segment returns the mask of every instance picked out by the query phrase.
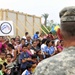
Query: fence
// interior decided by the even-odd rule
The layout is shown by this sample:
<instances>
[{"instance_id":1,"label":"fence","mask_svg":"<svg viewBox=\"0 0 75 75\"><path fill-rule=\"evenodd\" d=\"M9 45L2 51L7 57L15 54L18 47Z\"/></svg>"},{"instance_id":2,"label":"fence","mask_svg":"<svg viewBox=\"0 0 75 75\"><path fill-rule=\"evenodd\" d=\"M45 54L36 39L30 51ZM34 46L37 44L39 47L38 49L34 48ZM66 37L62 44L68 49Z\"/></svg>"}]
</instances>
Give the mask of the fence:
<instances>
[{"instance_id":1,"label":"fence","mask_svg":"<svg viewBox=\"0 0 75 75\"><path fill-rule=\"evenodd\" d=\"M9 21L7 20L12 21L13 21L14 29L14 36L15 36L19 35L20 37L24 36L24 35L26 31L30 33L29 34L32 36L36 31L40 31L38 32L42 33L40 32L44 30L41 29L41 17L38 17L34 15L24 14L25 13L15 12L16 11L6 9L6 10L1 9L0 12L0 20L2 20Z\"/></svg>"}]
</instances>

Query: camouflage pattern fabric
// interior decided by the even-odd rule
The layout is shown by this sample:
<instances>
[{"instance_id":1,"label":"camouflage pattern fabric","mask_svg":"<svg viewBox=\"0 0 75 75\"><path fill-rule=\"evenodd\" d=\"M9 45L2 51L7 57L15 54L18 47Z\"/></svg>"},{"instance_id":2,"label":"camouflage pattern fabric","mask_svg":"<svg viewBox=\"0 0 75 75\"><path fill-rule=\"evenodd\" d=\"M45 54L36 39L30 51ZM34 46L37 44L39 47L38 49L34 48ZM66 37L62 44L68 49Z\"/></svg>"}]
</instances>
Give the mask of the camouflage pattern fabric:
<instances>
[{"instance_id":1,"label":"camouflage pattern fabric","mask_svg":"<svg viewBox=\"0 0 75 75\"><path fill-rule=\"evenodd\" d=\"M71 7L67 7L63 9L62 9L59 15L61 19L61 22L65 22L66 20L66 22L73 21L71 22L75 21L75 6L69 6Z\"/></svg>"},{"instance_id":2,"label":"camouflage pattern fabric","mask_svg":"<svg viewBox=\"0 0 75 75\"><path fill-rule=\"evenodd\" d=\"M46 59L39 63L35 70L34 74L32 75L75 75L75 47L68 47L70 48L65 48L62 52L52 57Z\"/></svg>"}]
</instances>

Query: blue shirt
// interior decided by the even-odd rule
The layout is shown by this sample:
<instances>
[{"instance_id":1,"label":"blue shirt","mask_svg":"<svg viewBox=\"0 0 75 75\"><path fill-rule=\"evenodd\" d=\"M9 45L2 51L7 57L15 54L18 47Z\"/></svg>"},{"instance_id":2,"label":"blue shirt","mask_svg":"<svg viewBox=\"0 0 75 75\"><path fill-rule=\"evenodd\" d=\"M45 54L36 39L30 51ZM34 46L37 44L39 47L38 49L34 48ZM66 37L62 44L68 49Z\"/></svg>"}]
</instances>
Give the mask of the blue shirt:
<instances>
[{"instance_id":1,"label":"blue shirt","mask_svg":"<svg viewBox=\"0 0 75 75\"><path fill-rule=\"evenodd\" d=\"M49 52L50 48L47 46L46 46L43 51L44 52L45 52L49 54Z\"/></svg>"},{"instance_id":2,"label":"blue shirt","mask_svg":"<svg viewBox=\"0 0 75 75\"><path fill-rule=\"evenodd\" d=\"M21 74L24 75L31 75L32 73L27 70L27 69Z\"/></svg>"},{"instance_id":3,"label":"blue shirt","mask_svg":"<svg viewBox=\"0 0 75 75\"><path fill-rule=\"evenodd\" d=\"M20 56L21 64L21 68L24 68L25 69L27 64L30 63L28 61L24 63L22 63L22 59L29 58L31 56L26 52L22 52Z\"/></svg>"},{"instance_id":4,"label":"blue shirt","mask_svg":"<svg viewBox=\"0 0 75 75\"><path fill-rule=\"evenodd\" d=\"M48 53L50 55L54 53L55 48L52 46L50 47L46 46L44 50L44 52Z\"/></svg>"},{"instance_id":5,"label":"blue shirt","mask_svg":"<svg viewBox=\"0 0 75 75\"><path fill-rule=\"evenodd\" d=\"M51 55L54 53L55 49L53 46L51 46L49 52L50 56Z\"/></svg>"},{"instance_id":6,"label":"blue shirt","mask_svg":"<svg viewBox=\"0 0 75 75\"><path fill-rule=\"evenodd\" d=\"M33 39L38 39L38 37L39 39L38 34L34 34Z\"/></svg>"}]
</instances>

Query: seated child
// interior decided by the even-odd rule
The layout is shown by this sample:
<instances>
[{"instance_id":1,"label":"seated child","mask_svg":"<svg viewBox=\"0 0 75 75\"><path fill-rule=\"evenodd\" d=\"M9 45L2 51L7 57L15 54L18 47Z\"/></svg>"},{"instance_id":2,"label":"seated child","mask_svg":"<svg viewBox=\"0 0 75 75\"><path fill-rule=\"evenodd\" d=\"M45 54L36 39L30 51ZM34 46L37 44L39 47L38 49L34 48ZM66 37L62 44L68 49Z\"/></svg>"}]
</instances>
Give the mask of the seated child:
<instances>
[{"instance_id":1,"label":"seated child","mask_svg":"<svg viewBox=\"0 0 75 75\"><path fill-rule=\"evenodd\" d=\"M11 54L7 54L6 59L7 59L7 63L4 63L5 68L4 72L6 73L4 74L10 75L11 74L11 70L14 66L14 64L12 62L12 55Z\"/></svg>"},{"instance_id":2,"label":"seated child","mask_svg":"<svg viewBox=\"0 0 75 75\"><path fill-rule=\"evenodd\" d=\"M26 70L21 74L24 75L32 75L31 71L32 69L32 65L31 64L27 64Z\"/></svg>"},{"instance_id":3,"label":"seated child","mask_svg":"<svg viewBox=\"0 0 75 75\"><path fill-rule=\"evenodd\" d=\"M32 55L31 59L32 57L32 61L30 62L32 65L32 73L33 73L38 63L37 56L35 53L34 55Z\"/></svg>"},{"instance_id":4,"label":"seated child","mask_svg":"<svg viewBox=\"0 0 75 75\"><path fill-rule=\"evenodd\" d=\"M4 65L3 64L4 62L8 62L7 61L5 57L6 56L5 53L2 52L0 56L0 64Z\"/></svg>"}]
</instances>

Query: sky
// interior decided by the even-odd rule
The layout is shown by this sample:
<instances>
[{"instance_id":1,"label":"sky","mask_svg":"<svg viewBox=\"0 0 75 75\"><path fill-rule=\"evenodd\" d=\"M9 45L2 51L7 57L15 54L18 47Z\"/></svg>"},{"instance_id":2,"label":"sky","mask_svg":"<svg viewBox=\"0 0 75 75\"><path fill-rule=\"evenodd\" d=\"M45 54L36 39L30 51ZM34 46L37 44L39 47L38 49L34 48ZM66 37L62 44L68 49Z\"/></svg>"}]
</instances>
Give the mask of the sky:
<instances>
[{"instance_id":1,"label":"sky","mask_svg":"<svg viewBox=\"0 0 75 75\"><path fill-rule=\"evenodd\" d=\"M48 20L51 21L49 20L54 20L54 23L60 23L59 13L64 7L71 6L75 6L75 0L0 0L0 10L1 8L4 9L8 9L21 12L27 13L31 15L41 16L42 14L47 13L49 14ZM43 17L42 20L43 22Z\"/></svg>"}]
</instances>

